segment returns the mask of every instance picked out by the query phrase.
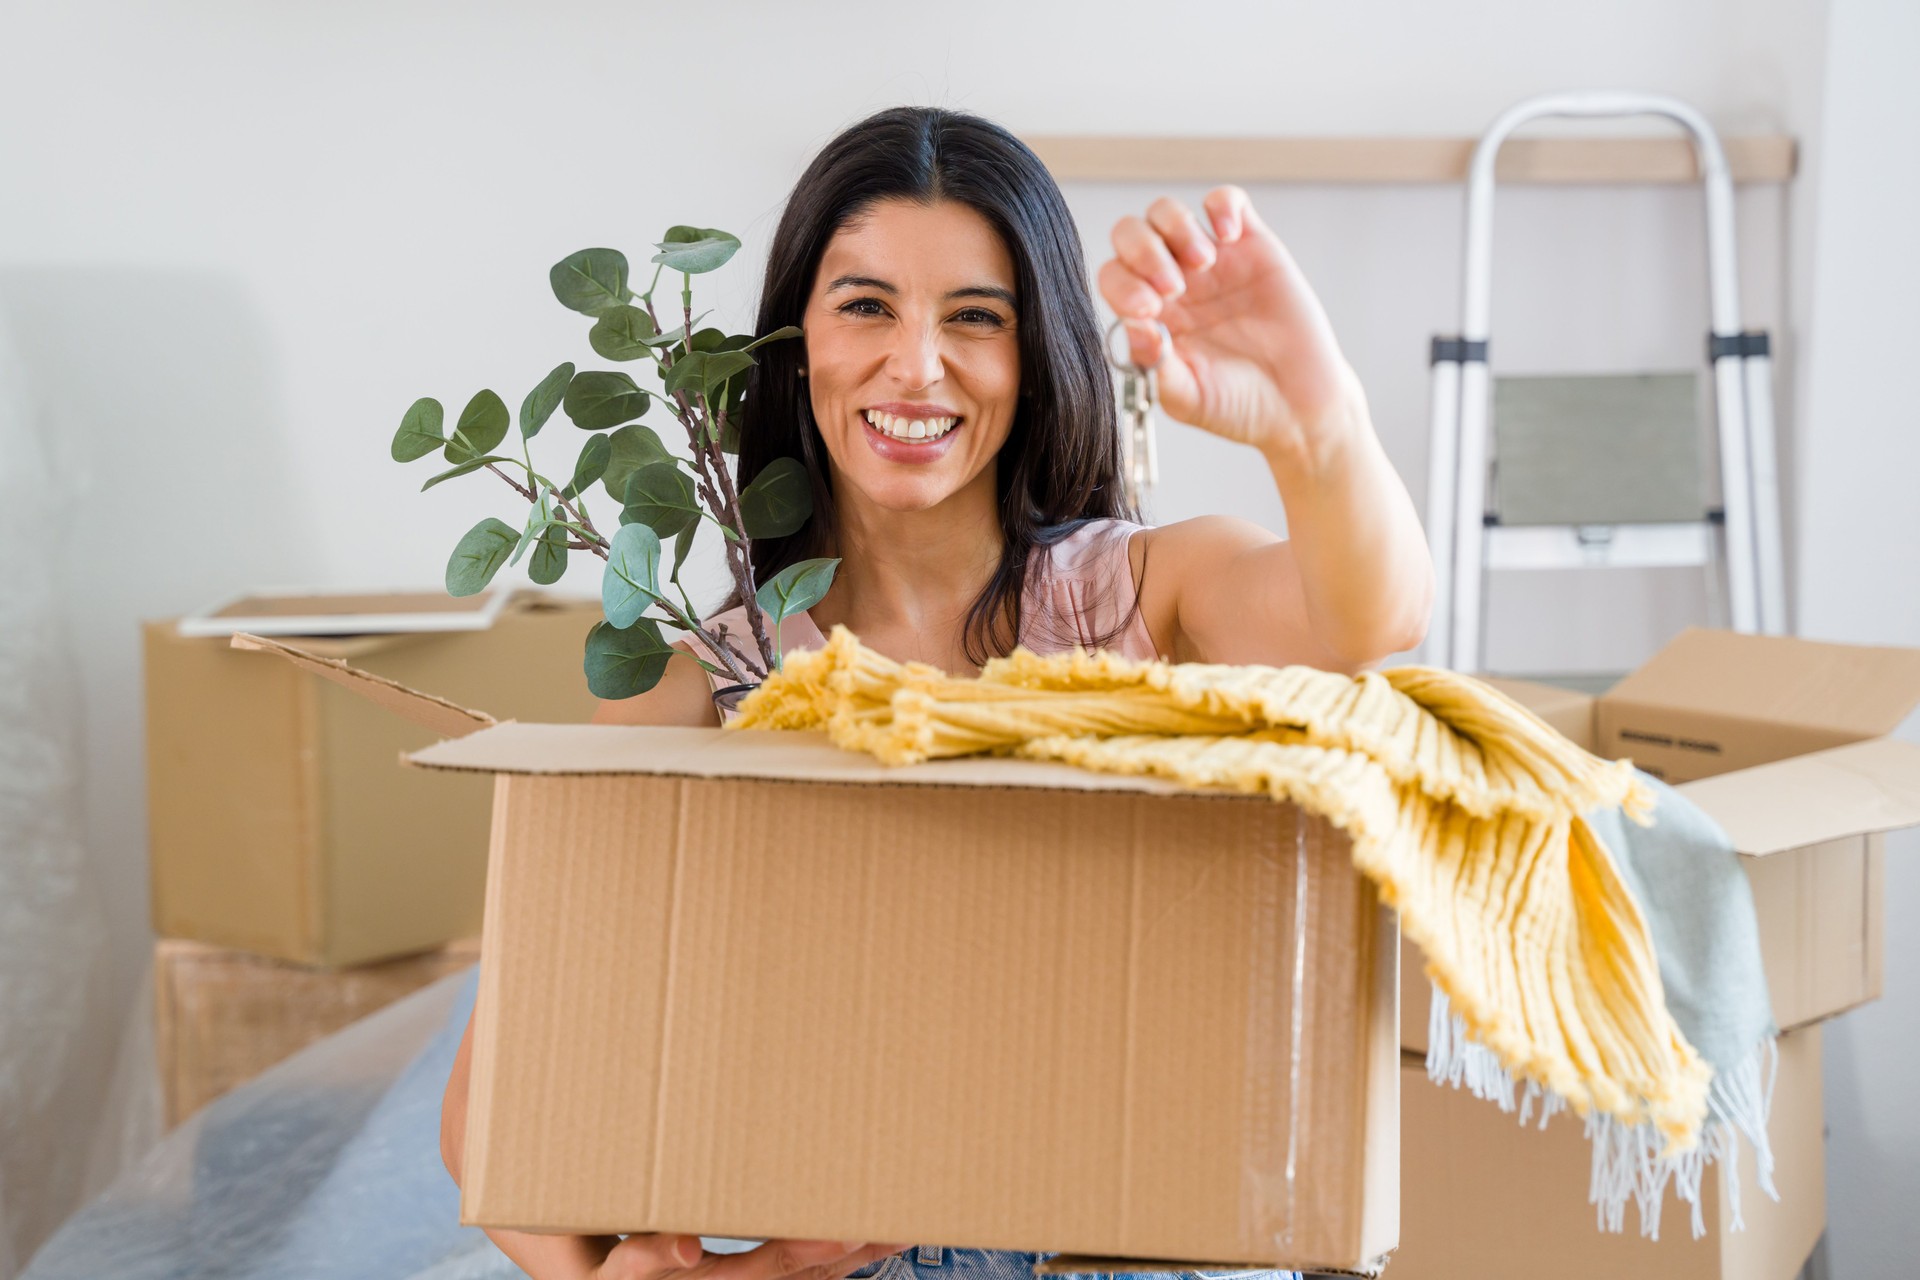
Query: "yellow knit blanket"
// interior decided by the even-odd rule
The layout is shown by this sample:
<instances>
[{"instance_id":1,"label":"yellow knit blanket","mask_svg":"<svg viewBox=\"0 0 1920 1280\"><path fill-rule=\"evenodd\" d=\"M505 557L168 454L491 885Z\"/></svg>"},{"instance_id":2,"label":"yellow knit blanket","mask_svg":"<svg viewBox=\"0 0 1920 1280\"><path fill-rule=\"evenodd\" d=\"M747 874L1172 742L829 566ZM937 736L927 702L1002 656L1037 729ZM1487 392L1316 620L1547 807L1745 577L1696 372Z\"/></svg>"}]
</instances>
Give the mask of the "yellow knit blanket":
<instances>
[{"instance_id":1,"label":"yellow knit blanket","mask_svg":"<svg viewBox=\"0 0 1920 1280\"><path fill-rule=\"evenodd\" d=\"M1324 816L1349 835L1355 865L1376 883L1472 1036L1494 1053L1512 1075L1551 1089L1582 1115L1593 1107L1628 1124L1654 1123L1674 1153L1693 1147L1705 1116L1711 1072L1669 1016L1647 924L1605 850L1580 815L1614 803L1646 826L1654 798L1626 760L1607 762L1585 752L1529 711L1472 677L1418 665L1350 676L1309 668L1133 661L1105 651L1042 657L1025 649L989 662L977 678L957 679L927 664L890 661L837 624L823 649L789 652L780 669L743 701L734 728L825 729L834 742L894 764L983 752L1062 761L1102 772L1160 775L1193 786L1263 792Z\"/></svg>"}]
</instances>

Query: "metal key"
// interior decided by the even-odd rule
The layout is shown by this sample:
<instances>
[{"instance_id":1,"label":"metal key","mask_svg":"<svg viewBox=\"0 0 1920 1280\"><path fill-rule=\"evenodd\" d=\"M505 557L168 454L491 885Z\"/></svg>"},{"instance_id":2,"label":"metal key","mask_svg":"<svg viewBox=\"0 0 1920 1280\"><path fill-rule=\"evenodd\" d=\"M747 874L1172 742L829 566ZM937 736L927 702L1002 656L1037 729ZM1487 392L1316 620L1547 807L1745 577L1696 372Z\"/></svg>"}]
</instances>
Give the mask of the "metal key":
<instances>
[{"instance_id":1,"label":"metal key","mask_svg":"<svg viewBox=\"0 0 1920 1280\"><path fill-rule=\"evenodd\" d=\"M1109 328L1107 337L1109 362L1122 372L1120 403L1120 426L1123 480L1129 503L1138 511L1144 511L1145 502L1158 477L1154 406L1156 401L1155 366L1141 366L1129 360L1124 363L1113 358L1111 351L1111 337L1114 330L1123 328L1124 320L1117 320ZM1170 348L1171 336L1162 322L1162 359Z\"/></svg>"}]
</instances>

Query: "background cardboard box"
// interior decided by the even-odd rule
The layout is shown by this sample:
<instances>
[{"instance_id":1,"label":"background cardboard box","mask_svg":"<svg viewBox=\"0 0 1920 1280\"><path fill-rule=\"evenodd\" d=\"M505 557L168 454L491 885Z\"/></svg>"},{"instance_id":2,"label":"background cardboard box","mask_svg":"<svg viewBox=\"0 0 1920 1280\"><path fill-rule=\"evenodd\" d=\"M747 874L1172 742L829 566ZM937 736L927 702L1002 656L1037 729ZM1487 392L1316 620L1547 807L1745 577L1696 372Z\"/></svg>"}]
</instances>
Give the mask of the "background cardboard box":
<instances>
[{"instance_id":1,"label":"background cardboard box","mask_svg":"<svg viewBox=\"0 0 1920 1280\"><path fill-rule=\"evenodd\" d=\"M1738 850L1752 890L1775 1020L1782 1030L1802 1027L1879 997L1883 989L1884 831L1920 824L1920 747L1888 736L1920 702L1920 649L1846 645L1691 628L1598 699L1522 680L1488 681L1605 759L1625 757L1672 784L1724 827ZM1431 991L1417 947L1403 948L1402 1047L1418 1054L1427 1050Z\"/></svg>"},{"instance_id":2,"label":"background cardboard box","mask_svg":"<svg viewBox=\"0 0 1920 1280\"><path fill-rule=\"evenodd\" d=\"M394 768L396 754L431 743L438 735L280 662L233 649L227 637L180 637L171 619L144 623L152 919L155 932L310 965L345 966L418 952L479 932L490 805L485 780ZM312 637L300 641L309 651L531 719L585 723L596 707L581 670L586 633L602 615L598 600L522 592L483 630Z\"/></svg>"},{"instance_id":3,"label":"background cardboard box","mask_svg":"<svg viewBox=\"0 0 1920 1280\"><path fill-rule=\"evenodd\" d=\"M477 963L480 951L475 938L415 956L343 970L319 970L190 941L161 939L155 949L155 1029L165 1125L170 1129L210 1102L323 1037L440 978Z\"/></svg>"},{"instance_id":4,"label":"background cardboard box","mask_svg":"<svg viewBox=\"0 0 1920 1280\"><path fill-rule=\"evenodd\" d=\"M1826 1222L1820 1027L1816 1025L1782 1036L1770 1126L1779 1202L1758 1189L1751 1150L1742 1142L1738 1166L1742 1230L1731 1230L1724 1168L1710 1169L1701 1197L1707 1233L1697 1240L1691 1235L1691 1209L1667 1189L1657 1241L1640 1237L1636 1207L1629 1203L1622 1233L1602 1233L1587 1197L1592 1151L1579 1118L1564 1112L1541 1129L1465 1092L1428 1081L1422 1061L1409 1056L1402 1068L1402 1235L1389 1274L1396 1280L1610 1280L1638 1276L1675 1280L1793 1280L1810 1254Z\"/></svg>"}]
</instances>

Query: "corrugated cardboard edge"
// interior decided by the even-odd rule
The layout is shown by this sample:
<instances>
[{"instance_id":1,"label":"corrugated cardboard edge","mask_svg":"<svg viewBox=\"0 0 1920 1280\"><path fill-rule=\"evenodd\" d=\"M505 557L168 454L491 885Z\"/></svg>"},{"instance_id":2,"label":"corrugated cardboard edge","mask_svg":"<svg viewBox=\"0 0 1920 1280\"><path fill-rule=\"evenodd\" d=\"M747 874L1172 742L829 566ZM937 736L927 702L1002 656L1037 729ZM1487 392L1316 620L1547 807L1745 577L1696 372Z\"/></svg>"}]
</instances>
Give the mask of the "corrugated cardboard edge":
<instances>
[{"instance_id":1,"label":"corrugated cardboard edge","mask_svg":"<svg viewBox=\"0 0 1920 1280\"><path fill-rule=\"evenodd\" d=\"M276 640L245 632L233 633L229 647L274 654L320 677L332 681L410 721L417 723L447 738L458 738L498 723L490 714L462 707L441 697L414 690L397 682L354 667L339 659L324 657Z\"/></svg>"},{"instance_id":2,"label":"corrugated cardboard edge","mask_svg":"<svg viewBox=\"0 0 1920 1280\"><path fill-rule=\"evenodd\" d=\"M1061 1254L1034 1263L1032 1270L1035 1275L1121 1275L1163 1272L1198 1272L1208 1277L1271 1274L1276 1268L1271 1264L1222 1263L1157 1259L1123 1258L1073 1254ZM1310 1275L1333 1275L1354 1276L1372 1280L1383 1274L1391 1254L1371 1260L1361 1268L1350 1268L1290 1265L1287 1269Z\"/></svg>"},{"instance_id":3,"label":"corrugated cardboard edge","mask_svg":"<svg viewBox=\"0 0 1920 1280\"><path fill-rule=\"evenodd\" d=\"M508 721L458 739L443 741L403 755L405 762L422 768L525 775L645 774L815 783L1034 788L1204 796L1208 798L1271 805L1269 795L1227 786L1192 786L1154 775L1106 773L1059 762L980 754L898 765L883 763L864 752L835 745L825 731L592 724L545 724Z\"/></svg>"}]
</instances>

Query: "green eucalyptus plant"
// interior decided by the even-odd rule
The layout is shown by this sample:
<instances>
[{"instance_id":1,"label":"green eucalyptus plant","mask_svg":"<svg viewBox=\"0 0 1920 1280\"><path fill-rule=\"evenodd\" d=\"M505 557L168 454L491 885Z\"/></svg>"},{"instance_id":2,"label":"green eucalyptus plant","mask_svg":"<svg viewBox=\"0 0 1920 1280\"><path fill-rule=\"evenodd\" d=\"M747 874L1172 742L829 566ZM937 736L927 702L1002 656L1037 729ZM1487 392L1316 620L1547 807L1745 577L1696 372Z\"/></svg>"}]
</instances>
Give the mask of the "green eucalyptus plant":
<instances>
[{"instance_id":1,"label":"green eucalyptus plant","mask_svg":"<svg viewBox=\"0 0 1920 1280\"><path fill-rule=\"evenodd\" d=\"M528 577L544 586L559 581L574 550L600 557L603 618L587 634L584 665L589 688L597 697L620 700L653 688L676 653L741 684L756 684L778 665L778 631L782 620L819 602L831 583L838 559L796 562L755 590L750 553L751 539L786 536L798 530L811 515L811 488L798 459L778 458L739 490L728 459L738 451L739 418L755 348L802 334L794 325L758 337L693 326L691 277L724 266L741 244L725 231L675 225L657 245L653 282L637 297L628 286L628 259L615 249L591 248L572 254L550 268L550 284L559 303L594 320L587 336L593 351L610 362L650 361L660 389L646 390L627 372L558 365L525 396L518 412L519 457L497 452L513 425L507 406L491 388L473 395L448 434L442 404L427 396L407 409L391 445L392 459L405 463L439 452L450 466L425 482L422 489L484 469L504 479L530 506L524 521L481 520L460 539L446 567L446 589L456 597L484 589L501 568L530 553ZM703 521L720 529L729 573L747 607L750 633L745 650L723 624L707 628L680 583L680 574ZM559 409L587 436L563 483L535 470L529 444ZM682 274L680 326L663 332L652 299L662 273L670 268ZM684 428L692 456L679 458L641 420L658 400ZM590 517L585 498L596 486L621 508L611 537ZM721 666L670 647L661 626L695 634L720 658ZM663 578L663 549L670 539L674 561Z\"/></svg>"}]
</instances>

